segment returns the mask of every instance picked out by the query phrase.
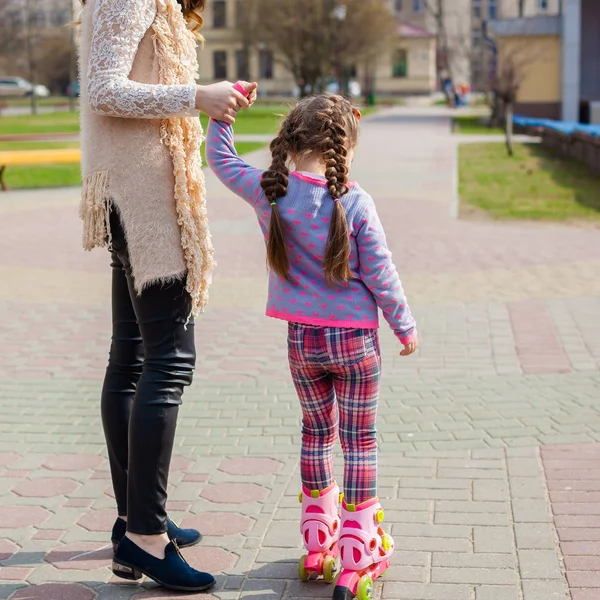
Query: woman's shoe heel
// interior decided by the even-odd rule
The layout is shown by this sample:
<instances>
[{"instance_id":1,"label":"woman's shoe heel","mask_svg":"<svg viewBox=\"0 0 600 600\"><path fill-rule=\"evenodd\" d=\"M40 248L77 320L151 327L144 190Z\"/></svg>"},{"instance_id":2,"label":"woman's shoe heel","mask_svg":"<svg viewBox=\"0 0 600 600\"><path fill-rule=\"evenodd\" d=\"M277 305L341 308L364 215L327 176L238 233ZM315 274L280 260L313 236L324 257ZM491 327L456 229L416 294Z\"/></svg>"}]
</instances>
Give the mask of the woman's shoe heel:
<instances>
[{"instance_id":1,"label":"woman's shoe heel","mask_svg":"<svg viewBox=\"0 0 600 600\"><path fill-rule=\"evenodd\" d=\"M114 575L127 580L136 581L142 578L143 576L142 572L141 572L136 569L113 560L112 565L112 571Z\"/></svg>"}]
</instances>

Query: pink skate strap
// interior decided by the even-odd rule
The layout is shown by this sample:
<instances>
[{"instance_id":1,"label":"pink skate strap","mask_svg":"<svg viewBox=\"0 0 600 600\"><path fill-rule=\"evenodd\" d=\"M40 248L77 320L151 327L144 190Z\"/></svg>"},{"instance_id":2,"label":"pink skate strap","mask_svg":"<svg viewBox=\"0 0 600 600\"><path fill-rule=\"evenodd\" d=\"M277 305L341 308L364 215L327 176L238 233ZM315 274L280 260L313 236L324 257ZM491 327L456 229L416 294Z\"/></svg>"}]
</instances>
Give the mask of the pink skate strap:
<instances>
[{"instance_id":1,"label":"pink skate strap","mask_svg":"<svg viewBox=\"0 0 600 600\"><path fill-rule=\"evenodd\" d=\"M348 504L344 499L343 504L343 508L349 512L354 512L367 509L379 502L378 497L375 497L362 503L356 505L354 504Z\"/></svg>"},{"instance_id":2,"label":"pink skate strap","mask_svg":"<svg viewBox=\"0 0 600 600\"><path fill-rule=\"evenodd\" d=\"M240 81L239 81L234 84L233 88L241 94L246 98L248 98L249 94Z\"/></svg>"},{"instance_id":3,"label":"pink skate strap","mask_svg":"<svg viewBox=\"0 0 600 600\"><path fill-rule=\"evenodd\" d=\"M302 489L305 495L310 497L315 498L321 497L327 494L336 484L335 482L323 490L312 490L308 488L302 483Z\"/></svg>"}]
</instances>

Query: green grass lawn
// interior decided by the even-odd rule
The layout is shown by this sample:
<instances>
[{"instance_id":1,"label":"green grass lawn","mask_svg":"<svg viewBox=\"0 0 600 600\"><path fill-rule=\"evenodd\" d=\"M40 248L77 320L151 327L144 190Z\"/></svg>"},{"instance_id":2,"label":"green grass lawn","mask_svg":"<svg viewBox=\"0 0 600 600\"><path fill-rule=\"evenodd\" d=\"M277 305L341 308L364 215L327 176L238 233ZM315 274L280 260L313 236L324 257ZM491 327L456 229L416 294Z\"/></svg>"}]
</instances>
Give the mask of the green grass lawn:
<instances>
[{"instance_id":1,"label":"green grass lawn","mask_svg":"<svg viewBox=\"0 0 600 600\"><path fill-rule=\"evenodd\" d=\"M54 97L42 98L38 98L37 103L37 107L46 107L69 106L69 98L62 96L52 96ZM31 107L31 98L5 98L0 101L0 104L4 103L8 107ZM76 99L76 103L78 103L78 99Z\"/></svg>"},{"instance_id":2,"label":"green grass lawn","mask_svg":"<svg viewBox=\"0 0 600 600\"><path fill-rule=\"evenodd\" d=\"M538 144L516 144L514 158L508 158L504 144L465 144L459 148L460 196L463 203L483 210L495 218L565 221L572 220L600 220L600 177L593 175L585 165L561 158Z\"/></svg>"},{"instance_id":3,"label":"green grass lawn","mask_svg":"<svg viewBox=\"0 0 600 600\"><path fill-rule=\"evenodd\" d=\"M0 135L30 134L47 133L77 133L79 130L79 112L55 112L35 115L0 116Z\"/></svg>"},{"instance_id":4,"label":"green grass lawn","mask_svg":"<svg viewBox=\"0 0 600 600\"><path fill-rule=\"evenodd\" d=\"M10 189L26 189L52 187L76 186L81 184L80 168L78 164L53 164L37 166L20 166L8 167L4 179ZM44 148L50 149L70 147L77 147L77 144L43 143L37 143L8 142L0 144L0 150L4 151L12 149L17 150L35 149ZM241 142L236 145L239 154L245 154L263 148L265 143Z\"/></svg>"},{"instance_id":5,"label":"green grass lawn","mask_svg":"<svg viewBox=\"0 0 600 600\"><path fill-rule=\"evenodd\" d=\"M488 117L460 116L453 117L453 132L457 134L503 134L503 130L499 128L490 128L488 125Z\"/></svg>"}]
</instances>

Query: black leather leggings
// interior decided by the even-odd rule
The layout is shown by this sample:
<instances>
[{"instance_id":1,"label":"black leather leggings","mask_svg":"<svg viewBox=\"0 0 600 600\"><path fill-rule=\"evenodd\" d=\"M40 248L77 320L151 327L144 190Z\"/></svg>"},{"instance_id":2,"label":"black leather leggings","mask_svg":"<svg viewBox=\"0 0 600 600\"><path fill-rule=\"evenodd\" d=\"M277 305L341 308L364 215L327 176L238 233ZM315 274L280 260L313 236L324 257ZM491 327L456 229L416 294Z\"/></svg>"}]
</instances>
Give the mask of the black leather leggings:
<instances>
[{"instance_id":1,"label":"black leather leggings","mask_svg":"<svg viewBox=\"0 0 600 600\"><path fill-rule=\"evenodd\" d=\"M124 232L117 211L111 213L112 244L110 249L112 261L112 310L113 330L109 361L102 391L101 409L113 483L119 514L127 517L129 531L140 534L158 534L166 531L166 516L167 484L178 413L184 387L191 384L195 362L194 328L192 319L185 325L191 310L191 299L185 288L185 281L149 286L139 297L135 292Z\"/></svg>"}]
</instances>

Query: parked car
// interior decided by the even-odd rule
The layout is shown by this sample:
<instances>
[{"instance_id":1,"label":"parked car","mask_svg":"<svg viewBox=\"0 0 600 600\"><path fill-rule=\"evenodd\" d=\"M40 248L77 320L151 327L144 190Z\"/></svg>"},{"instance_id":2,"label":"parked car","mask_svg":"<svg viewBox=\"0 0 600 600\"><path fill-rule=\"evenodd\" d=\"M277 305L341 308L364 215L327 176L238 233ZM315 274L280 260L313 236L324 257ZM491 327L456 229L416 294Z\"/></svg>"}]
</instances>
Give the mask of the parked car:
<instances>
[{"instance_id":1,"label":"parked car","mask_svg":"<svg viewBox=\"0 0 600 600\"><path fill-rule=\"evenodd\" d=\"M348 84L348 91L349 95L353 97L357 97L361 96L362 92L360 84L356 81L350 81ZM340 87L338 81L330 81L326 87L326 91L334 94L338 94Z\"/></svg>"},{"instance_id":2,"label":"parked car","mask_svg":"<svg viewBox=\"0 0 600 600\"><path fill-rule=\"evenodd\" d=\"M18 77L0 77L0 97L26 97L34 94L39 97L48 97L50 93L49 89L43 85L34 85L22 78Z\"/></svg>"}]
</instances>

